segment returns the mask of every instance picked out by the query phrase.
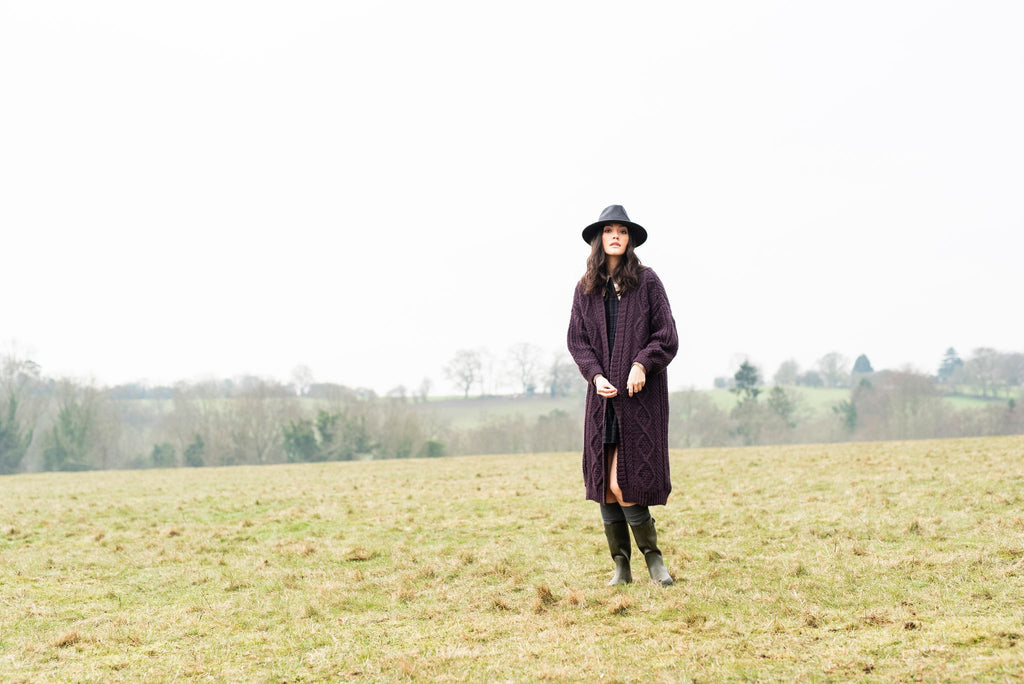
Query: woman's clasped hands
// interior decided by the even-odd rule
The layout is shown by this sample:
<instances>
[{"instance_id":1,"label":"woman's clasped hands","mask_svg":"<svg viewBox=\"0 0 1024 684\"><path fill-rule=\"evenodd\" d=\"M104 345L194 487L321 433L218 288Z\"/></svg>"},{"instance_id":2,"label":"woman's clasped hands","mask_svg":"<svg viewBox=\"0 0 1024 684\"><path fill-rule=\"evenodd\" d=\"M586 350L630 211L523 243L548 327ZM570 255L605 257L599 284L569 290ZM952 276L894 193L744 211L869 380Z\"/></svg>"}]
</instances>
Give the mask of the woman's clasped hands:
<instances>
[{"instance_id":1,"label":"woman's clasped hands","mask_svg":"<svg viewBox=\"0 0 1024 684\"><path fill-rule=\"evenodd\" d=\"M646 374L644 368L638 363L634 363L631 367L627 382L627 390L630 397L642 390L646 382ZM602 375L600 374L594 377L594 384L598 395L608 399L617 396L617 389Z\"/></svg>"}]
</instances>

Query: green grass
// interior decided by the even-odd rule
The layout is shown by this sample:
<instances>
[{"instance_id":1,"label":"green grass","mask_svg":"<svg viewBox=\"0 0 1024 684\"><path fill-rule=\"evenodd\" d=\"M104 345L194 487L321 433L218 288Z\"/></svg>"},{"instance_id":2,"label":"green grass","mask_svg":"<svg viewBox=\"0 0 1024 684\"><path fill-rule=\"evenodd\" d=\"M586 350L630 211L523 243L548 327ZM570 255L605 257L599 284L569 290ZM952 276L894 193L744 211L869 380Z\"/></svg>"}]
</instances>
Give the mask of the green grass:
<instances>
[{"instance_id":1,"label":"green grass","mask_svg":"<svg viewBox=\"0 0 1024 684\"><path fill-rule=\"evenodd\" d=\"M1010 398L1006 396L984 398L974 395L950 395L944 397L944 400L958 410L967 409L974 409L993 405L1002 407L1006 407ZM1018 397L1013 397L1016 402L1020 404L1022 400Z\"/></svg>"},{"instance_id":2,"label":"green grass","mask_svg":"<svg viewBox=\"0 0 1024 684\"><path fill-rule=\"evenodd\" d=\"M786 389L796 395L801 406L806 409L814 416L831 410L833 406L850 397L850 390L845 388L824 388L786 387ZM737 405L737 395L726 389L703 390L719 408L727 412ZM766 398L772 388L766 387L762 389L761 397Z\"/></svg>"},{"instance_id":3,"label":"green grass","mask_svg":"<svg viewBox=\"0 0 1024 684\"><path fill-rule=\"evenodd\" d=\"M582 396L551 398L547 396L540 395L533 397L495 397L445 398L414 405L417 411L457 428L473 428L492 418L519 415L529 421L555 410L561 410L573 415L581 414L583 401ZM795 394L803 413L810 417L830 412L835 405L850 398L850 390L846 388L826 388L786 387ZM996 400L964 395L944 396L943 399L957 409L974 409L995 403L1005 406L1007 398ZM726 389L698 390L709 397L719 409L728 412L737 404L737 396ZM762 397L766 397L771 388L762 388Z\"/></svg>"},{"instance_id":4,"label":"green grass","mask_svg":"<svg viewBox=\"0 0 1024 684\"><path fill-rule=\"evenodd\" d=\"M678 583L664 590L646 580L640 560L634 556L635 585L606 588L611 569L595 503L583 502L578 453L226 468L16 475L0 478L0 679L11 681L287 680L624 681L743 680L1010 680L1024 670L1024 479L1021 468L1024 437L969 440L692 450L673 453L674 493L667 507L655 509L663 552Z\"/></svg>"},{"instance_id":5,"label":"green grass","mask_svg":"<svg viewBox=\"0 0 1024 684\"><path fill-rule=\"evenodd\" d=\"M582 415L584 399L583 395L553 398L549 396L538 395L531 397L514 397L502 396L490 397L452 398L413 405L419 414L445 422L454 428L473 428L485 423L490 419L514 416L518 414L531 423L538 417L560 409L572 415Z\"/></svg>"}]
</instances>

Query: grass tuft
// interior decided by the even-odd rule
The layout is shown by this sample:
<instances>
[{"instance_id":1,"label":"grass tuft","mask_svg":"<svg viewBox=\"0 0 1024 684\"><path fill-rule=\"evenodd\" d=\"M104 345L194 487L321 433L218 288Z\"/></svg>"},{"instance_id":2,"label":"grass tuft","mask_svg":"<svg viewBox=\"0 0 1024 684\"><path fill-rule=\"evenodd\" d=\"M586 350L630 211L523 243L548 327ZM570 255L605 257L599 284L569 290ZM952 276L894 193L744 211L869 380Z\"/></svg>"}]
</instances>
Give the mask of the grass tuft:
<instances>
[{"instance_id":1,"label":"grass tuft","mask_svg":"<svg viewBox=\"0 0 1024 684\"><path fill-rule=\"evenodd\" d=\"M623 615L631 607L632 603L629 598L620 595L612 598L607 604L607 612L611 615Z\"/></svg>"},{"instance_id":2,"label":"grass tuft","mask_svg":"<svg viewBox=\"0 0 1024 684\"><path fill-rule=\"evenodd\" d=\"M690 629L699 628L708 622L708 615L701 613L690 612L684 618L684 622Z\"/></svg>"},{"instance_id":3,"label":"grass tuft","mask_svg":"<svg viewBox=\"0 0 1024 684\"><path fill-rule=\"evenodd\" d=\"M77 630L73 630L66 633L55 641L52 644L57 648L66 648L79 643L83 640L82 636Z\"/></svg>"},{"instance_id":4,"label":"grass tuft","mask_svg":"<svg viewBox=\"0 0 1024 684\"><path fill-rule=\"evenodd\" d=\"M377 556L377 552L369 550L362 546L356 546L345 554L345 560L359 562L371 560Z\"/></svg>"},{"instance_id":5,"label":"grass tuft","mask_svg":"<svg viewBox=\"0 0 1024 684\"><path fill-rule=\"evenodd\" d=\"M546 584L540 584L535 587L538 600L545 605L553 605L557 600L549 588Z\"/></svg>"},{"instance_id":6,"label":"grass tuft","mask_svg":"<svg viewBox=\"0 0 1024 684\"><path fill-rule=\"evenodd\" d=\"M415 677L416 669L413 661L407 658L401 658L399 664L399 670L403 676L411 678Z\"/></svg>"},{"instance_id":7,"label":"grass tuft","mask_svg":"<svg viewBox=\"0 0 1024 684\"><path fill-rule=\"evenodd\" d=\"M863 625L870 626L884 626L892 623L892 621L887 614L876 612L872 612L861 616L860 621Z\"/></svg>"}]
</instances>

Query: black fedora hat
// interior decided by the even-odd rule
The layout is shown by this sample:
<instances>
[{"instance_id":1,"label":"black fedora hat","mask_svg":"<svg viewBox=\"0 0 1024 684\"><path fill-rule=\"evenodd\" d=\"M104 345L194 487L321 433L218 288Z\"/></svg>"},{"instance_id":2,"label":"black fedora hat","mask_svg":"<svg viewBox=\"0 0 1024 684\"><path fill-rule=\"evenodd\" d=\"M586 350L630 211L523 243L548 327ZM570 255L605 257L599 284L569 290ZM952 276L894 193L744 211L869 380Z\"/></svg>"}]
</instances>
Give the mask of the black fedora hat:
<instances>
[{"instance_id":1,"label":"black fedora hat","mask_svg":"<svg viewBox=\"0 0 1024 684\"><path fill-rule=\"evenodd\" d=\"M605 208L601 213L598 221L587 226L582 233L583 240L589 244L597 233L605 226L611 224L620 224L628 227L630 236L634 247L638 247L647 240L647 231L640 225L629 220L626 210L620 205L612 205Z\"/></svg>"}]
</instances>

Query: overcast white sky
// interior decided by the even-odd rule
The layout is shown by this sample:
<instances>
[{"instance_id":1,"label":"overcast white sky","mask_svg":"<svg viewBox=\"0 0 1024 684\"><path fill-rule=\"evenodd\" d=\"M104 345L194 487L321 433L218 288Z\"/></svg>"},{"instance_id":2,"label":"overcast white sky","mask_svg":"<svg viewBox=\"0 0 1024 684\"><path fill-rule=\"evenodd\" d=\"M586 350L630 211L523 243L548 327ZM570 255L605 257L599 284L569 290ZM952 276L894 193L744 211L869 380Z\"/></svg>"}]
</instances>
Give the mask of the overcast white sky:
<instances>
[{"instance_id":1,"label":"overcast white sky","mask_svg":"<svg viewBox=\"0 0 1024 684\"><path fill-rule=\"evenodd\" d=\"M1020 305L1024 243L1024 5L1016 2L514 2L132 2L1 2L0 11L0 341L13 340L51 375L94 376L100 383L159 382L247 373L287 379L293 366L307 364L317 379L384 390L430 377L444 391L441 368L458 348L487 347L498 356L519 340L562 352L572 292L588 253L579 233L608 204L621 203L651 236L638 253L666 284L680 333L680 352L669 371L671 387L707 386L747 354L770 374L789 356L807 366L828 351L867 353L876 368L909 365L932 371L947 346L1024 350Z\"/></svg>"}]
</instances>

